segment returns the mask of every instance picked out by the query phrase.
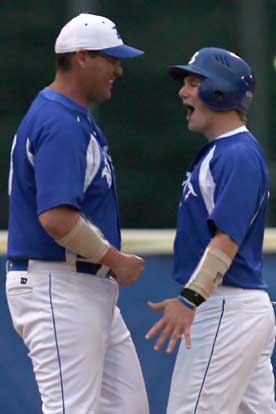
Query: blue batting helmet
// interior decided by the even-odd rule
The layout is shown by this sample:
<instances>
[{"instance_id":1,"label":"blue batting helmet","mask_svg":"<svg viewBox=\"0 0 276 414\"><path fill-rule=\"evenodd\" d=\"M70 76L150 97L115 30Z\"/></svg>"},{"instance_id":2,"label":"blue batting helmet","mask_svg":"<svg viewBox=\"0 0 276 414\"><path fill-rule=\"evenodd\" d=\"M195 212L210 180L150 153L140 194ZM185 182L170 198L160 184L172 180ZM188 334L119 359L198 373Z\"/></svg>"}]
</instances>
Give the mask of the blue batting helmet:
<instances>
[{"instance_id":1,"label":"blue batting helmet","mask_svg":"<svg viewBox=\"0 0 276 414\"><path fill-rule=\"evenodd\" d=\"M215 111L223 111L236 109L245 114L248 110L252 100L255 87L255 81L254 76L250 67L244 60L232 52L224 49L211 47L201 49L194 54L187 65L170 66L169 73L176 81L183 82L184 77L191 73L198 74L204 78L201 82L199 88L199 95L206 106Z\"/></svg>"}]
</instances>

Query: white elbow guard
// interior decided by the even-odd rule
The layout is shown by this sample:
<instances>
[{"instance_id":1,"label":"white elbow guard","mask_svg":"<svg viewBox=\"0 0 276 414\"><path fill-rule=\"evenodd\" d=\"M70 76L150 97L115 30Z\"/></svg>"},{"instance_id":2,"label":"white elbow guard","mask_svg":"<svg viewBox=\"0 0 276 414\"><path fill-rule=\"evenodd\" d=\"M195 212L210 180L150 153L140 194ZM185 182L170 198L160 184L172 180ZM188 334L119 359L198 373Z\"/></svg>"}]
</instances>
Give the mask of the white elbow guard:
<instances>
[{"instance_id":1,"label":"white elbow guard","mask_svg":"<svg viewBox=\"0 0 276 414\"><path fill-rule=\"evenodd\" d=\"M77 222L70 232L66 234L63 238L55 241L60 245L66 249L71 251L81 256L94 262L94 263L98 263L108 250L110 245L108 241L104 237L101 232L97 227L80 216Z\"/></svg>"}]
</instances>

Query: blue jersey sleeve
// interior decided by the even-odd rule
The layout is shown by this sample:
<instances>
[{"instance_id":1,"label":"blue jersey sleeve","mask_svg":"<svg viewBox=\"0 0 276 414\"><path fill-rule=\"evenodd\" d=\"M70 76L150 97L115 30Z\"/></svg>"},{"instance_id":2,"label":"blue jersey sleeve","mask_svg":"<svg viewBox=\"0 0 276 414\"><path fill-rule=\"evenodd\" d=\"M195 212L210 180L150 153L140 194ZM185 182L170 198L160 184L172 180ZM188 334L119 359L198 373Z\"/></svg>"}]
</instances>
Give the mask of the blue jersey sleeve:
<instances>
[{"instance_id":1,"label":"blue jersey sleeve","mask_svg":"<svg viewBox=\"0 0 276 414\"><path fill-rule=\"evenodd\" d=\"M266 191L265 185L265 181L261 163L255 153L249 154L242 149L236 147L213 158L210 167L215 184L214 201L214 207L208 218L208 224L213 236L217 228L227 234L239 245L242 243L255 216L258 212Z\"/></svg>"},{"instance_id":2,"label":"blue jersey sleeve","mask_svg":"<svg viewBox=\"0 0 276 414\"><path fill-rule=\"evenodd\" d=\"M37 200L37 214L60 205L70 205L79 210L83 197L83 189L85 176L86 160L86 150L85 137L81 129L76 123L70 122L65 123L63 118L62 122L58 120L54 120L43 127L38 136L31 144L31 148L34 158L34 162L35 176L37 192L36 196Z\"/></svg>"}]
</instances>

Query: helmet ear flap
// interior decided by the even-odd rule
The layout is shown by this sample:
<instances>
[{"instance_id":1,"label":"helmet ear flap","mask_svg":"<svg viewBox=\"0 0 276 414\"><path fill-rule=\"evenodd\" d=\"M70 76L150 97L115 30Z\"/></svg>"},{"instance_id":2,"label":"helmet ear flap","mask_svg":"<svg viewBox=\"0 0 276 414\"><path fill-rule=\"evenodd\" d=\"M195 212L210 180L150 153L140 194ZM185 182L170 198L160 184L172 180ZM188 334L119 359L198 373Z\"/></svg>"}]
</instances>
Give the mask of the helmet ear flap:
<instances>
[{"instance_id":1,"label":"helmet ear flap","mask_svg":"<svg viewBox=\"0 0 276 414\"><path fill-rule=\"evenodd\" d=\"M225 105L225 94L222 88L215 84L213 80L206 78L205 79L201 81L199 89L199 95L202 100L204 104L212 109L220 111Z\"/></svg>"}]
</instances>

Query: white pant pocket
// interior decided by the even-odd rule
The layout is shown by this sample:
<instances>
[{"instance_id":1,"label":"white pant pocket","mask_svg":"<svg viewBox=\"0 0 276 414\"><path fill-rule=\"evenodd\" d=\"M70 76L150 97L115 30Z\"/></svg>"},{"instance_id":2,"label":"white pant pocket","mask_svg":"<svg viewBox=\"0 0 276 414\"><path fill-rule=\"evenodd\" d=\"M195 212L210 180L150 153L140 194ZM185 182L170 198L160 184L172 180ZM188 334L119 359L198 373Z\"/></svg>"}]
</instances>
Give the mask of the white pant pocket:
<instances>
[{"instance_id":1,"label":"white pant pocket","mask_svg":"<svg viewBox=\"0 0 276 414\"><path fill-rule=\"evenodd\" d=\"M32 287L26 286L7 286L7 294L10 296L19 295L23 295L32 293L33 289Z\"/></svg>"}]
</instances>

